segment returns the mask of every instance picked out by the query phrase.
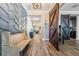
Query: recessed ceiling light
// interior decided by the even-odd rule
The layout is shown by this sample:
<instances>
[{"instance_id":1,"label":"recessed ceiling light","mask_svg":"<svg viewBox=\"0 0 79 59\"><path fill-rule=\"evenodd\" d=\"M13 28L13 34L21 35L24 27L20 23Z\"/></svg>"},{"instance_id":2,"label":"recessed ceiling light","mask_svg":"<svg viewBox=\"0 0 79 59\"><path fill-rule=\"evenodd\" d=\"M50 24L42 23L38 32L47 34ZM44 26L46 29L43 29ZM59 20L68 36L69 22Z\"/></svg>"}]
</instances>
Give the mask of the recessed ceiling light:
<instances>
[{"instance_id":1,"label":"recessed ceiling light","mask_svg":"<svg viewBox=\"0 0 79 59\"><path fill-rule=\"evenodd\" d=\"M79 6L79 5L75 5L77 4L73 5L72 4L72 8L75 8Z\"/></svg>"}]
</instances>

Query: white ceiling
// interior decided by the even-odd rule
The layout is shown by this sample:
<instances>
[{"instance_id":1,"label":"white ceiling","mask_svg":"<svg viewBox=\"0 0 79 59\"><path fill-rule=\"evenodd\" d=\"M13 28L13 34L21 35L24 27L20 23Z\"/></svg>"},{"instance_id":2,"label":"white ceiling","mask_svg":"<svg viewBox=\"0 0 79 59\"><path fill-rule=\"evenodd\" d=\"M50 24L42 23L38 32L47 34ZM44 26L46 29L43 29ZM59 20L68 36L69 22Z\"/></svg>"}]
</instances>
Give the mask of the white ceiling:
<instances>
[{"instance_id":1,"label":"white ceiling","mask_svg":"<svg viewBox=\"0 0 79 59\"><path fill-rule=\"evenodd\" d=\"M25 4L25 5L28 11L29 10L33 10L31 11L38 10L49 10L49 4L41 4L41 9L33 9L32 4L30 3L29 3Z\"/></svg>"},{"instance_id":2,"label":"white ceiling","mask_svg":"<svg viewBox=\"0 0 79 59\"><path fill-rule=\"evenodd\" d=\"M27 11L48 11L48 13L51 9L51 7L52 7L56 4L54 3L41 3L41 9L33 9L32 4L33 3L24 3L22 4Z\"/></svg>"},{"instance_id":3,"label":"white ceiling","mask_svg":"<svg viewBox=\"0 0 79 59\"><path fill-rule=\"evenodd\" d=\"M79 11L79 3L66 3L61 7L60 11Z\"/></svg>"}]
</instances>

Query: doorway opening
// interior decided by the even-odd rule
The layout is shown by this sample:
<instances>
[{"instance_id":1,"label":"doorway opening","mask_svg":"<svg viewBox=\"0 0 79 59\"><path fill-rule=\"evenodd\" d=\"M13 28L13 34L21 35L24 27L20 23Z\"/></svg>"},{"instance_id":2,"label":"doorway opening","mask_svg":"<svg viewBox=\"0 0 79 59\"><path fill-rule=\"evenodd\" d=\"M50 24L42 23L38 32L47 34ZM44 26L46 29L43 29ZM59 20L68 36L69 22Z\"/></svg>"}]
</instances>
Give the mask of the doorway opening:
<instances>
[{"instance_id":1,"label":"doorway opening","mask_svg":"<svg viewBox=\"0 0 79 59\"><path fill-rule=\"evenodd\" d=\"M60 50L63 51L63 50L68 52L68 50L70 54L73 55L78 55L76 53L78 52L75 52L79 50L79 46L78 33L77 34L78 30L78 16L76 15L69 14L71 15L61 15L61 28L58 28L62 31L59 33L61 33L59 45Z\"/></svg>"},{"instance_id":2,"label":"doorway opening","mask_svg":"<svg viewBox=\"0 0 79 59\"><path fill-rule=\"evenodd\" d=\"M58 28L62 31L60 32L61 34L60 42L61 40L64 45L65 40L72 40L72 39L76 40L76 18L77 20L76 16L68 15L61 15L61 28Z\"/></svg>"}]
</instances>

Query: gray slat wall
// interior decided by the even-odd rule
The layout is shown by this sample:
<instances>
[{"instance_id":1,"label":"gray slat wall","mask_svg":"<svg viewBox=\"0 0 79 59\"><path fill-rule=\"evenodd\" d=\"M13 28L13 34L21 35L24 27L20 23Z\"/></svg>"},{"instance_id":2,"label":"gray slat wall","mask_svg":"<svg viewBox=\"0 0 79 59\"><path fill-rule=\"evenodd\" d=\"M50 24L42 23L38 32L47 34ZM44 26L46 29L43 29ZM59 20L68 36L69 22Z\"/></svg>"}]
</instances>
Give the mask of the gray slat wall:
<instances>
[{"instance_id":1,"label":"gray slat wall","mask_svg":"<svg viewBox=\"0 0 79 59\"><path fill-rule=\"evenodd\" d=\"M15 33L19 32L26 31L26 14L27 16L26 11L20 3L0 3L0 32L6 31L10 31L11 33Z\"/></svg>"}]
</instances>

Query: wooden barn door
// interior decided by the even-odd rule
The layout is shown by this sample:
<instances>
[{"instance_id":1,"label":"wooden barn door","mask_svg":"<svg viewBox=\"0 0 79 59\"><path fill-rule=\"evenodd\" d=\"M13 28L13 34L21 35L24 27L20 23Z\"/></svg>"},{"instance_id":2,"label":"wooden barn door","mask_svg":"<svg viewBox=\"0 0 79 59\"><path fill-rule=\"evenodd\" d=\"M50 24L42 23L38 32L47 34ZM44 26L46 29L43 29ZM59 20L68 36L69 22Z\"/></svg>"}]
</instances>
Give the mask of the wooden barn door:
<instances>
[{"instance_id":1,"label":"wooden barn door","mask_svg":"<svg viewBox=\"0 0 79 59\"><path fill-rule=\"evenodd\" d=\"M49 42L58 50L59 50L58 41L59 43L58 34L58 25L59 13L59 4L57 2L56 4L51 12L50 11L49 18L50 18L49 21Z\"/></svg>"},{"instance_id":2,"label":"wooden barn door","mask_svg":"<svg viewBox=\"0 0 79 59\"><path fill-rule=\"evenodd\" d=\"M62 42L64 45L64 40L70 40L70 29L69 31L70 27L69 24L70 26L69 22L70 16L68 15L61 15L61 23L62 35Z\"/></svg>"}]
</instances>

